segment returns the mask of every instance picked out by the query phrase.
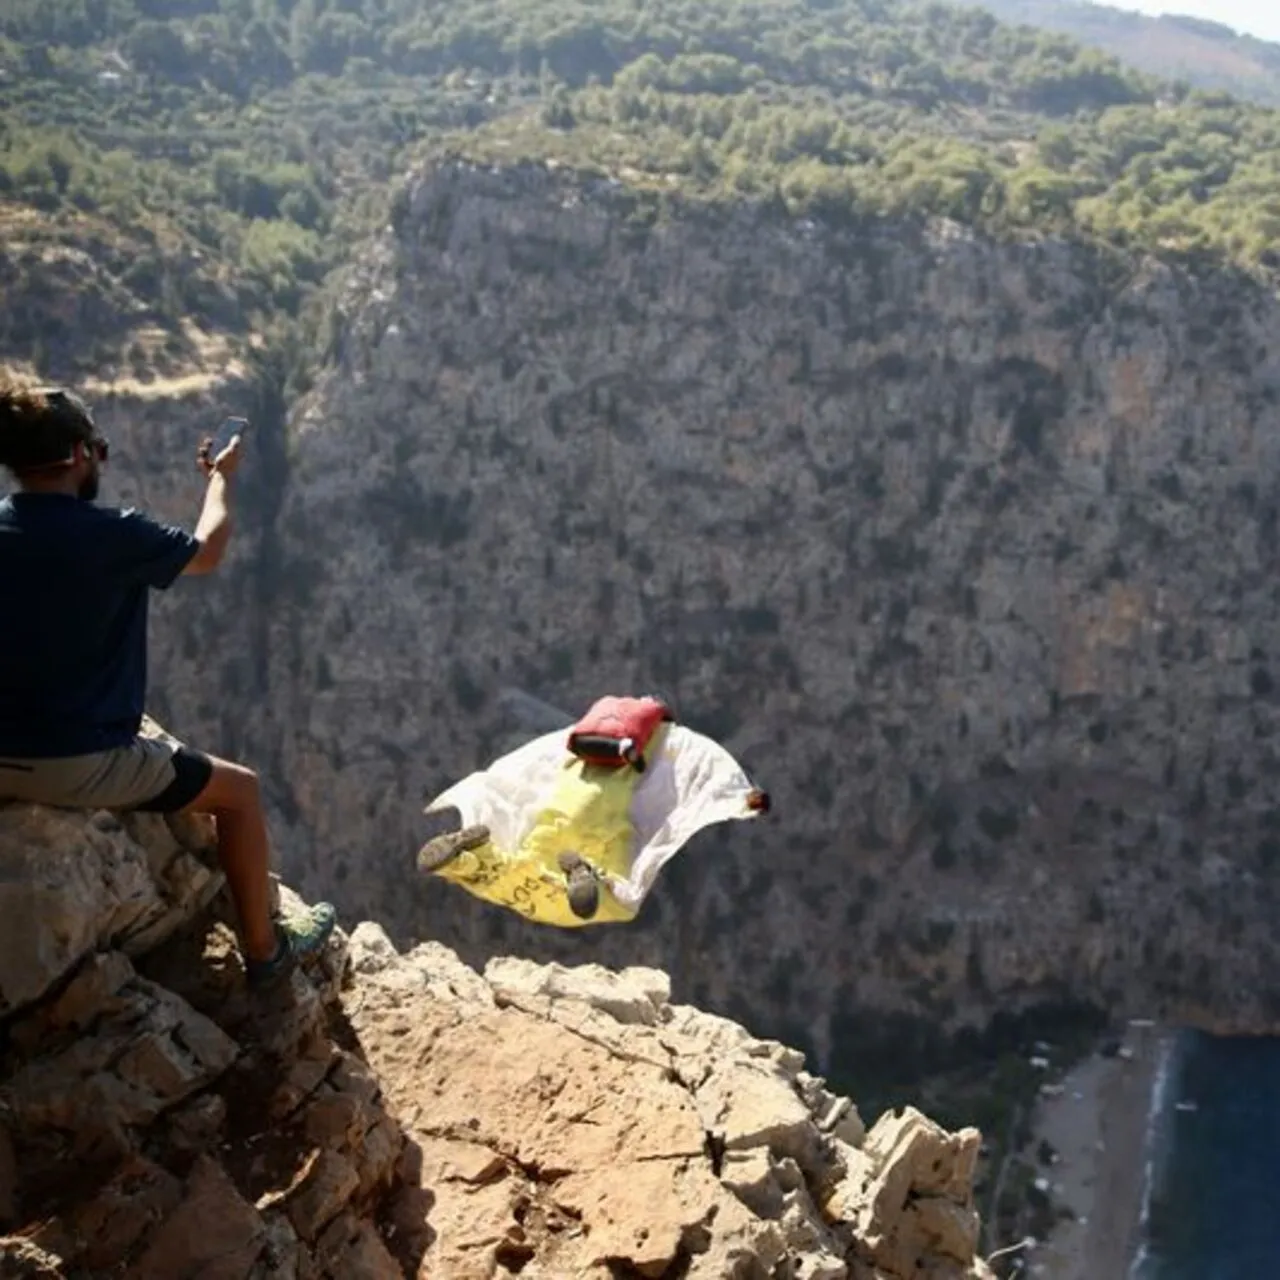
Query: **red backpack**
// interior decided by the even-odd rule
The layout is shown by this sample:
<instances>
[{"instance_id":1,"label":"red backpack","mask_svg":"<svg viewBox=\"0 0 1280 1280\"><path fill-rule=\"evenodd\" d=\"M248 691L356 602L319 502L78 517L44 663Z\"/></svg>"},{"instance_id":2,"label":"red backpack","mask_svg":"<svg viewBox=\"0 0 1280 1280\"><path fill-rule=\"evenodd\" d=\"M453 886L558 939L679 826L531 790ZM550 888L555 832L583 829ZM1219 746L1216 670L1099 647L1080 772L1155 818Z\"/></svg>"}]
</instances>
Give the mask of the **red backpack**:
<instances>
[{"instance_id":1,"label":"red backpack","mask_svg":"<svg viewBox=\"0 0 1280 1280\"><path fill-rule=\"evenodd\" d=\"M607 696L599 699L571 729L568 738L568 750L586 762L600 766L617 768L629 764L639 773L646 769L645 751L662 723L674 721L674 715L662 701L653 697L627 697Z\"/></svg>"}]
</instances>

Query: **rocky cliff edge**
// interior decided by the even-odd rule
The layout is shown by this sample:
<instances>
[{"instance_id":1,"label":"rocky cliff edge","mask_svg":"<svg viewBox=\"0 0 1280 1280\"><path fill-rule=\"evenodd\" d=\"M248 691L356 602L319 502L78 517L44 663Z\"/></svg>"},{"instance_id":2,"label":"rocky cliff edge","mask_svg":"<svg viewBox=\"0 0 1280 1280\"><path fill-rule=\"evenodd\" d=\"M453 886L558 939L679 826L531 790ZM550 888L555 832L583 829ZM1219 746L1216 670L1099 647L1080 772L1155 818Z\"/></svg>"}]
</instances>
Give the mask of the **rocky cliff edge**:
<instances>
[{"instance_id":1,"label":"rocky cliff edge","mask_svg":"<svg viewBox=\"0 0 1280 1280\"><path fill-rule=\"evenodd\" d=\"M726 1020L671 1003L667 976L651 969L564 968L496 958L479 974L437 943L399 955L375 923L338 937L318 967L268 998L247 996L206 825L143 815L82 814L11 805L0 811L0 1275L225 1280L429 1276L433 1279L670 1277L884 1280L991 1276L975 1255L979 1223L971 1200L979 1132L948 1133L914 1110L886 1114L866 1131L854 1106L803 1069L803 1056ZM282 887L282 910L298 901Z\"/></svg>"}]
</instances>

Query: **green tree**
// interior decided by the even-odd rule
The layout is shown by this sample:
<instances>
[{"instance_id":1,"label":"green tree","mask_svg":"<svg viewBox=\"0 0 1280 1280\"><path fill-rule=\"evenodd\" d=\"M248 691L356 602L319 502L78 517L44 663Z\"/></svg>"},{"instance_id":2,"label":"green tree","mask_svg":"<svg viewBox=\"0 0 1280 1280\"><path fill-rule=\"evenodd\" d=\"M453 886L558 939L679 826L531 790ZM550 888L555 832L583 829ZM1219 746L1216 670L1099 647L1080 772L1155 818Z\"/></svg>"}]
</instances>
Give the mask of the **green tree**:
<instances>
[{"instance_id":1,"label":"green tree","mask_svg":"<svg viewBox=\"0 0 1280 1280\"><path fill-rule=\"evenodd\" d=\"M172 23L147 19L136 24L123 42L123 51L137 70L147 73L174 76L186 75L190 67L186 45L181 33Z\"/></svg>"}]
</instances>

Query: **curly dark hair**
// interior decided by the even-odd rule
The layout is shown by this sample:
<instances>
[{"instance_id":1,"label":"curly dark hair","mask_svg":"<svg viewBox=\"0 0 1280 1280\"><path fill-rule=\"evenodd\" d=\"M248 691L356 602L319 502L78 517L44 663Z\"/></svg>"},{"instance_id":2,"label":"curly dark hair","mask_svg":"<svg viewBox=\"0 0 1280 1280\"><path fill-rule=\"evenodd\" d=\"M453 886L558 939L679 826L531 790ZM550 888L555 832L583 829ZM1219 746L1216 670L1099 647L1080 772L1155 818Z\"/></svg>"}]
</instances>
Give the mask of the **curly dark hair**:
<instances>
[{"instance_id":1,"label":"curly dark hair","mask_svg":"<svg viewBox=\"0 0 1280 1280\"><path fill-rule=\"evenodd\" d=\"M59 388L24 383L12 376L0 373L0 464L17 475L55 465L67 459L75 443L92 441L98 436L90 410L79 398Z\"/></svg>"}]
</instances>

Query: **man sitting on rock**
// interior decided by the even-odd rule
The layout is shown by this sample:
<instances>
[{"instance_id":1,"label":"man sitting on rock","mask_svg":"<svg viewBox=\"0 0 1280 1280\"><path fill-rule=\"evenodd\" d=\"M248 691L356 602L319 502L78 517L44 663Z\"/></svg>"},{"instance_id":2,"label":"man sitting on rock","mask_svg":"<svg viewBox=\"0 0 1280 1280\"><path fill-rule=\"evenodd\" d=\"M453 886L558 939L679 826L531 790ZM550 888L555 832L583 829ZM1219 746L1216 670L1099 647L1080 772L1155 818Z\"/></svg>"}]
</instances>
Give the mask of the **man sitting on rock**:
<instances>
[{"instance_id":1,"label":"man sitting on rock","mask_svg":"<svg viewBox=\"0 0 1280 1280\"><path fill-rule=\"evenodd\" d=\"M230 491L241 453L238 435L213 459L204 444L198 458L209 483L195 534L159 523L135 509L119 510L94 505L108 449L84 403L64 391L0 382L0 463L16 477L19 491L0 501L0 799L73 808L212 814L216 820L219 858L238 916L248 982L255 987L270 986L323 947L335 924L335 909L323 902L298 919L272 919L268 838L257 776L251 769L193 750L170 737L141 734L146 686L148 591L167 589L179 576L208 574L221 562L231 532Z\"/></svg>"}]
</instances>

